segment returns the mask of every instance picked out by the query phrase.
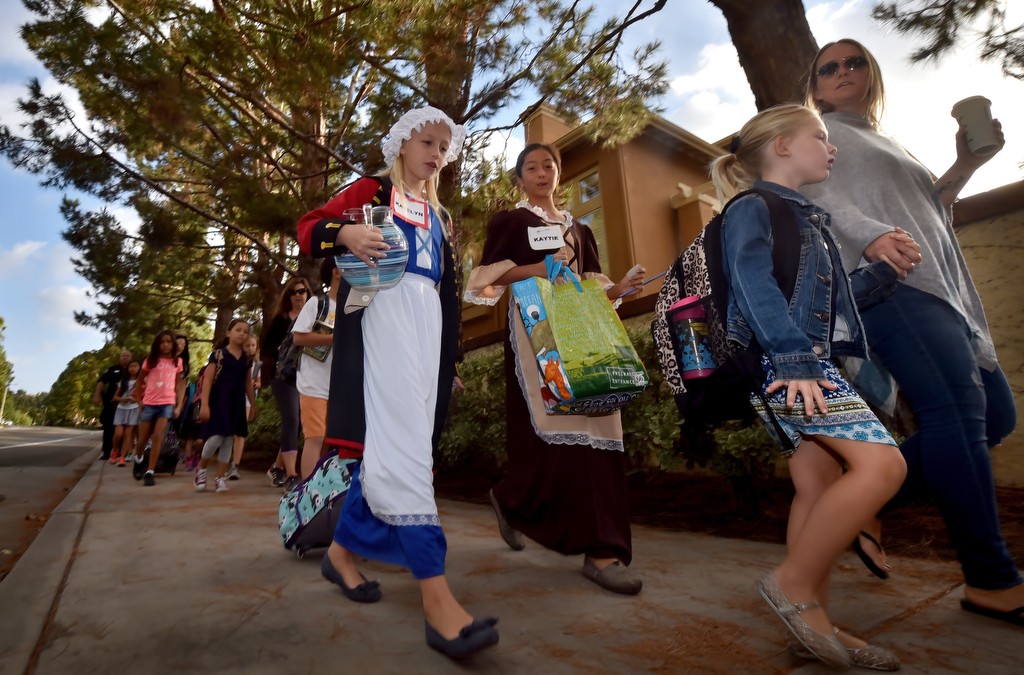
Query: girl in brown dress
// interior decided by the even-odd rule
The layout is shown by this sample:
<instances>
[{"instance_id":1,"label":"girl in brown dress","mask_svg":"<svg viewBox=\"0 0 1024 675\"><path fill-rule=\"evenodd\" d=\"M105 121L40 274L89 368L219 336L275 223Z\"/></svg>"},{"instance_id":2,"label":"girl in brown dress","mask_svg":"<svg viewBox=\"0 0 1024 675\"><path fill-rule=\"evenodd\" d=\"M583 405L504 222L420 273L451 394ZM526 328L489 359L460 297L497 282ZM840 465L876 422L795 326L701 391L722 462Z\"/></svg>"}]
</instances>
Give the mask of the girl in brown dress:
<instances>
[{"instance_id":1,"label":"girl in brown dress","mask_svg":"<svg viewBox=\"0 0 1024 675\"><path fill-rule=\"evenodd\" d=\"M583 575L609 591L626 594L639 593L643 581L627 568L632 559L631 540L621 421L618 412L602 416L546 415L523 323L509 320L510 331L504 342L507 423L506 444L507 457L506 476L490 493L503 540L516 551L524 547L520 532L544 546L566 555L584 554ZM481 265L472 271L465 300L479 304L495 305L509 283L546 274L544 259L549 254L565 262L582 278L599 278L612 303L627 291L642 286L644 271L641 267L615 285L601 273L597 244L590 229L556 207L554 197L561 171L559 152L552 146L530 143L519 156L516 165L517 183L528 197L513 210L496 213L489 223ZM525 363L517 357L522 344Z\"/></svg>"}]
</instances>

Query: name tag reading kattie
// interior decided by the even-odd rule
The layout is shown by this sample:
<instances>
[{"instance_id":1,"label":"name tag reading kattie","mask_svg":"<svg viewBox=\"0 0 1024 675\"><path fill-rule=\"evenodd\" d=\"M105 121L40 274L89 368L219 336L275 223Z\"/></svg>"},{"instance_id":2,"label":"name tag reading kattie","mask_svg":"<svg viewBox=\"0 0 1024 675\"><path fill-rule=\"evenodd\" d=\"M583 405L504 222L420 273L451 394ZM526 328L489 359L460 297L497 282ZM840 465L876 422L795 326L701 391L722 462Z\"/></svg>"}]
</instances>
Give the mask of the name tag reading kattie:
<instances>
[{"instance_id":1,"label":"name tag reading kattie","mask_svg":"<svg viewBox=\"0 0 1024 675\"><path fill-rule=\"evenodd\" d=\"M536 227L532 227L528 228L528 233L531 249L539 251L560 248L565 245L561 226L555 225L556 226Z\"/></svg>"},{"instance_id":2,"label":"name tag reading kattie","mask_svg":"<svg viewBox=\"0 0 1024 675\"><path fill-rule=\"evenodd\" d=\"M425 201L417 200L408 196L400 197L396 190L392 190L391 206L393 214L408 224L425 229L429 229L428 214L428 206Z\"/></svg>"}]
</instances>

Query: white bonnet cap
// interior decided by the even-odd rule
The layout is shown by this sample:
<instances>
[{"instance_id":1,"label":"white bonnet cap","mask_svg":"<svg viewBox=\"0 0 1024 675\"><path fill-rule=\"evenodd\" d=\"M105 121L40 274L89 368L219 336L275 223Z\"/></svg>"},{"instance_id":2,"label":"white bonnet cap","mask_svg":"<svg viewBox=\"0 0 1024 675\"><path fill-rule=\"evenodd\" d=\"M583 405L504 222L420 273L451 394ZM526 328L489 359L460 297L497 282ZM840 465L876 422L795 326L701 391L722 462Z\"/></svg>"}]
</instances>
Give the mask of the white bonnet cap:
<instances>
[{"instance_id":1,"label":"white bonnet cap","mask_svg":"<svg viewBox=\"0 0 1024 675\"><path fill-rule=\"evenodd\" d=\"M451 141L444 165L455 159L460 154L466 135L465 127L457 124L444 112L434 107L426 106L408 111L392 126L382 144L383 155L387 166L393 165L397 159L403 142L410 139L414 130L419 132L427 123L442 123L447 125L451 132Z\"/></svg>"}]
</instances>

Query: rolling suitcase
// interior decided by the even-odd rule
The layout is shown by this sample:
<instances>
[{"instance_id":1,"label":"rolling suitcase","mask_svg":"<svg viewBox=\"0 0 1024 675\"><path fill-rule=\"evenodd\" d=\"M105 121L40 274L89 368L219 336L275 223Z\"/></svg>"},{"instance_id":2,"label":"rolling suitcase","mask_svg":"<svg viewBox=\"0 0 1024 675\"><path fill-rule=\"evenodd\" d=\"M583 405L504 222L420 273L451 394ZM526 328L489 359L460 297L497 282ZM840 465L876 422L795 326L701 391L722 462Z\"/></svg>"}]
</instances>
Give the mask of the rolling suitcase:
<instances>
[{"instance_id":1,"label":"rolling suitcase","mask_svg":"<svg viewBox=\"0 0 1024 675\"><path fill-rule=\"evenodd\" d=\"M180 459L180 442L172 424L168 424L165 434L164 440L154 473L174 475ZM151 441L146 445L140 462L137 456L132 468L133 476L136 480L141 480L147 469L152 445Z\"/></svg>"},{"instance_id":2,"label":"rolling suitcase","mask_svg":"<svg viewBox=\"0 0 1024 675\"><path fill-rule=\"evenodd\" d=\"M333 539L343 502L351 483L352 474L358 460L339 458L335 450L321 457L309 478L303 481L281 499L279 507L279 531L285 548L293 550L300 559L311 549L328 547Z\"/></svg>"}]
</instances>

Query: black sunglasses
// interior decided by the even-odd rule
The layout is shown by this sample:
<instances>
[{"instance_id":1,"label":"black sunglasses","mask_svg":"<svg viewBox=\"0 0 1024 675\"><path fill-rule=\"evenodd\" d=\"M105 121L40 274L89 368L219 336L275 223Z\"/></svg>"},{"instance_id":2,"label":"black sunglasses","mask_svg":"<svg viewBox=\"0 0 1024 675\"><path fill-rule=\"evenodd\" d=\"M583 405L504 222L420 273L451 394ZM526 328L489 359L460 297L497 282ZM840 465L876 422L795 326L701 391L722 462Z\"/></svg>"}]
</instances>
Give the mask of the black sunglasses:
<instances>
[{"instance_id":1,"label":"black sunglasses","mask_svg":"<svg viewBox=\"0 0 1024 675\"><path fill-rule=\"evenodd\" d=\"M846 69L850 71L858 70L868 65L868 61L866 57L862 56L853 56L837 61L831 61L820 66L816 72L818 77L826 78L831 77L837 74L840 68L840 64L845 65Z\"/></svg>"},{"instance_id":2,"label":"black sunglasses","mask_svg":"<svg viewBox=\"0 0 1024 675\"><path fill-rule=\"evenodd\" d=\"M287 295L292 296L298 295L300 294L307 295L309 291L305 288L294 288L288 291Z\"/></svg>"}]
</instances>

